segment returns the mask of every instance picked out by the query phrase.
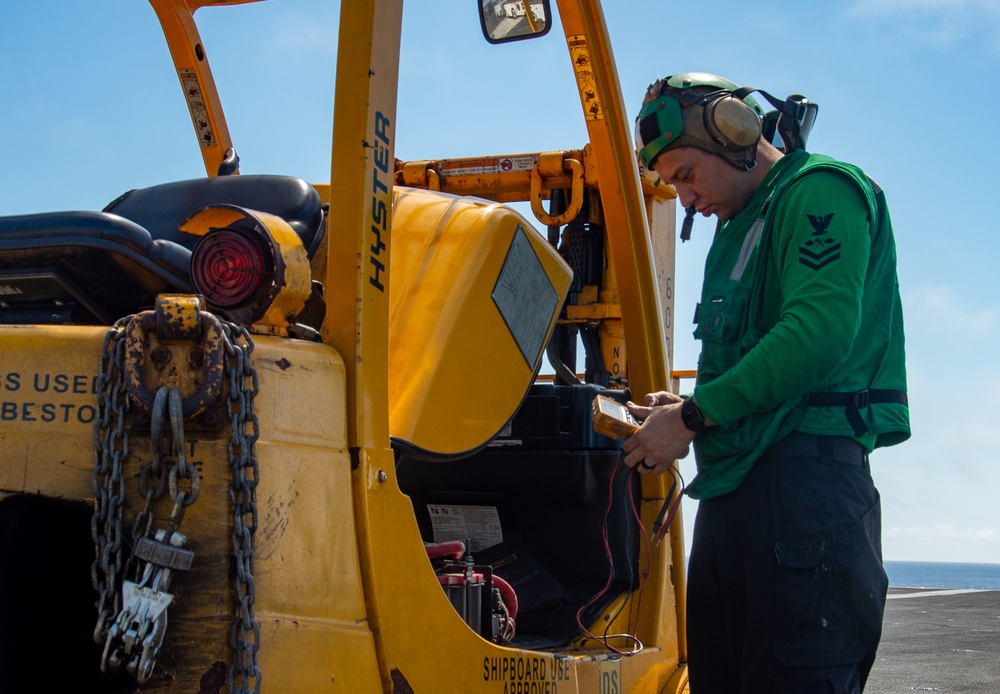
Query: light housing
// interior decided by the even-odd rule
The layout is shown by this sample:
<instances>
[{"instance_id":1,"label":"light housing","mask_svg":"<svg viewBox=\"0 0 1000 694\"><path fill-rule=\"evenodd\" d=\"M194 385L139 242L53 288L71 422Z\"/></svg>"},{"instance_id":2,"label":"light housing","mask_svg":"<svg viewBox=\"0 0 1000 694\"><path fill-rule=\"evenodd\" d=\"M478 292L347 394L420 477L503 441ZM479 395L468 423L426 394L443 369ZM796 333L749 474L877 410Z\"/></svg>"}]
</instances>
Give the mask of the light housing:
<instances>
[{"instance_id":1,"label":"light housing","mask_svg":"<svg viewBox=\"0 0 1000 694\"><path fill-rule=\"evenodd\" d=\"M305 246L293 229L280 217L232 205L221 204L205 207L181 222L180 231L202 237L192 253L190 269L192 284L210 305L234 322L245 325L271 326L280 332L293 322L311 294L311 270Z\"/></svg>"},{"instance_id":2,"label":"light housing","mask_svg":"<svg viewBox=\"0 0 1000 694\"><path fill-rule=\"evenodd\" d=\"M191 265L191 280L198 292L203 295L210 304L225 309L236 309L259 303L265 299L273 282L274 272L274 259L269 248L259 234L236 228L216 229L202 238L192 252Z\"/></svg>"}]
</instances>

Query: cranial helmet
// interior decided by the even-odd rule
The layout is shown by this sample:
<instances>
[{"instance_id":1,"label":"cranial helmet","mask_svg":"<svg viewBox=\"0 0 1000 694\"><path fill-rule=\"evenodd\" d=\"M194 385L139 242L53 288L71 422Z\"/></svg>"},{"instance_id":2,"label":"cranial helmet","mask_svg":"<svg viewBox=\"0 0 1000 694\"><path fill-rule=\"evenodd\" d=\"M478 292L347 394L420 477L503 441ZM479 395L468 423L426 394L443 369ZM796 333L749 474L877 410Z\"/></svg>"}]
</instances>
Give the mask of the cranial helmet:
<instances>
[{"instance_id":1,"label":"cranial helmet","mask_svg":"<svg viewBox=\"0 0 1000 694\"><path fill-rule=\"evenodd\" d=\"M658 155L670 148L686 146L696 147L721 156L738 168L749 171L755 167L757 147L762 131L763 110L749 94L758 90L751 88L741 88L730 81L708 73L689 72L675 74L659 80L648 88L635 127L636 145L642 165L648 169Z\"/></svg>"}]
</instances>

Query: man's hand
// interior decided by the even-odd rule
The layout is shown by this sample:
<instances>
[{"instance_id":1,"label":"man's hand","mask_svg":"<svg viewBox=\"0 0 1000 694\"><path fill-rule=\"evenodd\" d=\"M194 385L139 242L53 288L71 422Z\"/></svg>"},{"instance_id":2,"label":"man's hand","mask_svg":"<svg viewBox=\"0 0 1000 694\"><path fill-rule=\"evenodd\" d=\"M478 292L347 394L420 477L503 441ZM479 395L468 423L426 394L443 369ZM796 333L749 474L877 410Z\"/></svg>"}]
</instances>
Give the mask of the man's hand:
<instances>
[{"instance_id":1,"label":"man's hand","mask_svg":"<svg viewBox=\"0 0 1000 694\"><path fill-rule=\"evenodd\" d=\"M626 454L625 464L630 467L639 465L639 473L650 471L660 474L664 472L674 460L685 457L690 452L690 444L696 434L685 426L681 418L681 406L682 398L672 393L662 391L656 393L646 394L645 399L646 407L630 402L626 406L637 419L644 420L637 432L625 440L623 449Z\"/></svg>"}]
</instances>

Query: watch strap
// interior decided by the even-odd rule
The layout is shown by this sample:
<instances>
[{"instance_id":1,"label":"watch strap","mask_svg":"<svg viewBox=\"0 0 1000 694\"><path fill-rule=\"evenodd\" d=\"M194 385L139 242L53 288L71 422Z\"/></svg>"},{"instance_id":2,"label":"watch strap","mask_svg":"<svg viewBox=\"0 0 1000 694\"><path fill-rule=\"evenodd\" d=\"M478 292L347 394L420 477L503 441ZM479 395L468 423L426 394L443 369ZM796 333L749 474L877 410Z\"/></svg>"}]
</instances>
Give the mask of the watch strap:
<instances>
[{"instance_id":1,"label":"watch strap","mask_svg":"<svg viewBox=\"0 0 1000 694\"><path fill-rule=\"evenodd\" d=\"M706 423L704 414L693 399L689 397L683 399L681 409L681 415L684 425L690 430L698 434L708 433L709 427Z\"/></svg>"}]
</instances>

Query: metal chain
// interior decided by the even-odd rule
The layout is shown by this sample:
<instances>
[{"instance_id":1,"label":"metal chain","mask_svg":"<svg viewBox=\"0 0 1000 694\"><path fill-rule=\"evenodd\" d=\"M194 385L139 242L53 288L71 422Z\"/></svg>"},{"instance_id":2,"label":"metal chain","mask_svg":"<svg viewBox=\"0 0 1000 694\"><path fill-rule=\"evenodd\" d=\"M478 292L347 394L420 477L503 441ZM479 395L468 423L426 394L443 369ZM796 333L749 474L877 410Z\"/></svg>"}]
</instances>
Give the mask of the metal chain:
<instances>
[{"instance_id":1,"label":"metal chain","mask_svg":"<svg viewBox=\"0 0 1000 694\"><path fill-rule=\"evenodd\" d=\"M153 460L142 467L139 479L139 491L144 497L144 506L136 515L132 529L133 544L141 537L150 536L152 529L153 516L152 509L153 501L162 497L168 484L168 472L164 470L162 445L163 437L163 427L166 415L169 390L162 386L155 395L150 421L150 436L153 447ZM133 565L135 558L133 553L126 565L126 576ZM154 485L150 485L150 477L158 482ZM136 578L140 575L137 569Z\"/></svg>"},{"instance_id":2,"label":"metal chain","mask_svg":"<svg viewBox=\"0 0 1000 694\"><path fill-rule=\"evenodd\" d=\"M242 694L252 691L259 694L262 678L257 658L260 642L260 626L255 617L254 552L254 538L258 524L256 489L259 478L259 468L254 446L259 436L259 424L253 405L259 389L258 377L250 359L254 346L248 331L239 326L220 320L223 329L226 371L229 378L229 394L227 409L231 424L231 435L228 450L233 476L230 492L234 512L233 549L236 562L237 576L235 584L237 607L231 638L234 655L228 678L229 692Z\"/></svg>"},{"instance_id":3,"label":"metal chain","mask_svg":"<svg viewBox=\"0 0 1000 694\"><path fill-rule=\"evenodd\" d=\"M128 316L117 321L105 336L100 356L97 383L98 398L94 428L95 465L92 477L92 484L95 497L95 509L91 524L96 556L91 569L92 583L98 594L97 608L98 616L94 632L95 643L104 645L110 622L119 614L121 603L120 577L122 572L122 512L125 502L125 483L122 471L123 460L129 455L128 434L124 426L130 407L124 379L124 328L133 316Z\"/></svg>"},{"instance_id":4,"label":"metal chain","mask_svg":"<svg viewBox=\"0 0 1000 694\"><path fill-rule=\"evenodd\" d=\"M237 567L236 592L236 614L231 634L234 659L229 672L229 691L234 694L259 693L262 679L257 657L260 643L260 626L255 617L254 556L254 538L258 524L256 497L259 469L254 447L260 433L253 403L259 389L258 377L250 359L254 344L247 329L220 319L224 336L225 370L230 383L227 407L231 428L228 451L233 477L230 493L234 514L233 549ZM98 594L98 617L94 632L95 643L105 644L113 621L121 613L122 575L126 573L122 547L123 532L122 513L125 502L125 481L122 469L129 452L128 435L125 424L131 409L125 383L124 353L126 328L133 315L117 321L107 333L101 350L97 382L98 400L94 434L95 460L92 482L95 499L95 510L91 525L96 557L91 570L93 585ZM152 521L151 506L153 499L162 496L168 478L176 506L171 525L174 531L180 520L176 507L191 504L197 495L194 479L190 491L177 493L176 486L177 465L167 474L162 465L161 441L154 443L154 461L140 472L140 492L145 498L144 506L135 519L132 530L135 538L148 535ZM149 474L158 479L158 484L149 484ZM130 568L135 558L130 556L128 562Z\"/></svg>"},{"instance_id":5,"label":"metal chain","mask_svg":"<svg viewBox=\"0 0 1000 694\"><path fill-rule=\"evenodd\" d=\"M150 432L155 451L153 463L145 466L140 474L140 491L145 493L145 505L133 526L132 549L125 574L135 562L135 580L124 580L122 586L122 609L109 629L102 658L102 670L127 670L142 684L146 683L153 673L167 629L167 612L175 597L169 592L174 572L190 569L196 553L184 547L188 538L178 531L186 508L195 502L199 496L200 478L196 468L186 461L182 396L178 388L161 385L155 396L150 421ZM152 500L157 497L158 488L148 488L149 471L160 476L160 490L164 480L168 479L171 498L175 503L166 529L152 530ZM162 451L164 428L168 413L177 461L167 473L163 468ZM190 489L181 490L178 481L181 476L189 480Z\"/></svg>"}]
</instances>

